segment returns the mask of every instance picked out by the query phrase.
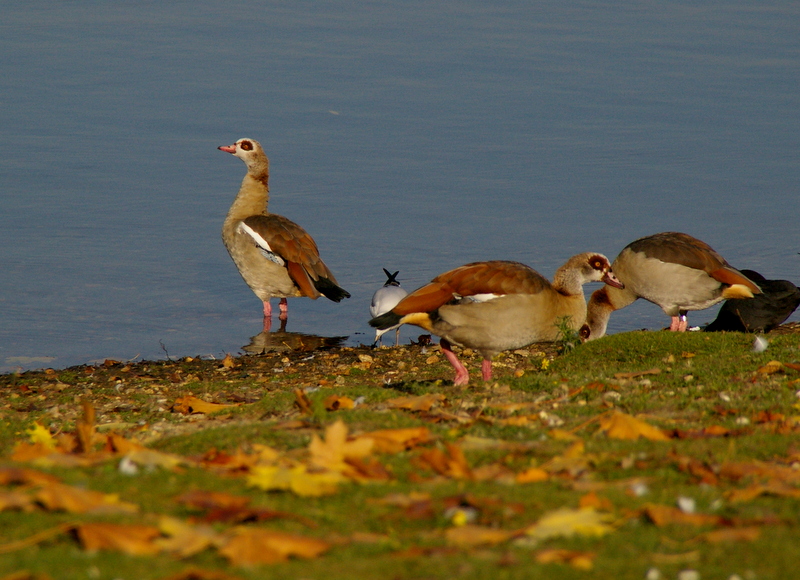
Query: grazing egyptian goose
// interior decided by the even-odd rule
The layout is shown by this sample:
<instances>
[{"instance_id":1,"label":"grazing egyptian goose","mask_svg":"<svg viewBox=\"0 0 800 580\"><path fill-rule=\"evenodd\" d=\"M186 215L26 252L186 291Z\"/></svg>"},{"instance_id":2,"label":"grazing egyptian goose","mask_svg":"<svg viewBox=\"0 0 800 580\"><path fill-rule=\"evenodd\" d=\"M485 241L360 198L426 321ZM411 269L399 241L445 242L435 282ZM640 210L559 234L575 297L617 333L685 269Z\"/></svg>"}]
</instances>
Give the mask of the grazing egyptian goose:
<instances>
[{"instance_id":1,"label":"grazing egyptian goose","mask_svg":"<svg viewBox=\"0 0 800 580\"><path fill-rule=\"evenodd\" d=\"M611 313L632 303L639 298L643 298L661 307L671 319L670 331L685 331L688 325L686 315L688 311L705 309L725 299L737 299L750 298L761 292L758 286L741 272L730 266L727 261L707 244L687 234L675 232L666 232L638 239L624 248L612 264L613 271L625 288L618 288L606 286L594 292L589 301L586 323L580 330L583 339L594 339L604 336Z\"/></svg>"},{"instance_id":2,"label":"grazing egyptian goose","mask_svg":"<svg viewBox=\"0 0 800 580\"><path fill-rule=\"evenodd\" d=\"M454 385L466 385L469 380L468 371L452 351L450 343L474 349L483 354L482 375L484 380L490 380L492 375L491 358L501 351L523 347L536 342L551 341L558 339L560 321L565 320L568 327L578 330L585 319L586 303L582 286L587 282L602 281L615 286L621 286L613 273L608 259L599 253L583 253L573 257L557 270L552 285L548 280L526 265L508 261L492 261L471 263L439 275L428 284L408 295L387 313L370 320L370 325L379 329L388 329L400 324L413 324L441 337L440 345L444 354L456 371Z\"/></svg>"},{"instance_id":3,"label":"grazing egyptian goose","mask_svg":"<svg viewBox=\"0 0 800 580\"><path fill-rule=\"evenodd\" d=\"M387 280L382 287L375 292L372 298L370 306L370 314L374 318L387 312L396 306L408 293L402 288L396 278L400 271L393 272L393 274L384 268L383 271L387 275ZM391 327L386 329L376 329L375 343L380 342L383 334L393 329ZM396 328L396 347L399 343L399 324Z\"/></svg>"},{"instance_id":4,"label":"grazing egyptian goose","mask_svg":"<svg viewBox=\"0 0 800 580\"><path fill-rule=\"evenodd\" d=\"M333 275L321 259L315 242L305 230L285 217L267 213L269 195L268 183L269 173L269 161L260 144L252 139L243 138L231 145L217 148L239 158L245 163L248 171L223 224L222 235L223 241L241 276L263 304L264 330L268 332L271 322L270 298L280 297L280 319L285 320L288 312L287 297L305 296L314 299L322 295L336 302L349 297L349 293L340 287Z\"/></svg>"},{"instance_id":5,"label":"grazing egyptian goose","mask_svg":"<svg viewBox=\"0 0 800 580\"><path fill-rule=\"evenodd\" d=\"M797 308L800 304L800 289L790 281L784 280L767 280L760 273L750 270L740 271L761 288L762 293L749 300L736 300L726 301L722 306L715 320L703 329L709 332L719 331L756 332L768 332L784 322Z\"/></svg>"}]
</instances>

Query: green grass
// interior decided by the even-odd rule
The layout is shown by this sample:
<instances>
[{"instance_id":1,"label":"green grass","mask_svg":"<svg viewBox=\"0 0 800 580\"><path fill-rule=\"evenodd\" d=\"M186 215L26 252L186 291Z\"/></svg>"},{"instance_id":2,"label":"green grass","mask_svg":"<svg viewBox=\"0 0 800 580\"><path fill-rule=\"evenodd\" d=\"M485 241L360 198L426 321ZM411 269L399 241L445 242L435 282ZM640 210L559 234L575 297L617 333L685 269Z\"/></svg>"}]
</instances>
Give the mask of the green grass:
<instances>
[{"instance_id":1,"label":"green grass","mask_svg":"<svg viewBox=\"0 0 800 580\"><path fill-rule=\"evenodd\" d=\"M585 445L582 473L526 484L439 479L415 463L421 449L378 457L395 477L390 483L344 484L335 495L311 498L250 488L243 477L222 476L199 468L145 471L135 476L122 475L114 462L82 468L46 470L70 484L120 496L141 507L139 515L93 516L36 511L0 511L0 544L17 541L67 521L154 523L162 513L185 520L199 514L174 500L188 490L222 491L250 497L253 505L296 514L317 523L313 529L289 518L245 525L315 536L335 545L320 558L252 568L236 568L210 549L183 562L165 555L137 557L114 552L86 553L67 534L0 556L0 576L22 570L56 579L162 579L190 567L224 571L236 578L414 579L421 578L510 579L545 578L558 580L595 578L642 579L649 568L658 568L666 580L691 567L703 578L787 579L797 575L796 547L800 538L800 498L764 496L740 504L727 502L725 492L746 487L747 481L700 485L696 477L680 469L676 457L691 457L712 470L727 462L800 461L798 396L800 372L789 369L772 374L756 372L771 360L796 363L800 357L800 335L773 336L766 353L751 352L752 335L729 334L634 332L611 336L573 348L542 369L542 356L501 355L497 360L513 366L528 365L519 379L501 371L497 384L453 388L450 368L444 361L424 365L428 354L411 353L408 366L420 369L413 374L396 373L388 384L379 376L397 365L377 352L373 368L362 367L346 350L334 363L349 368L344 384L335 384L338 373L322 366L311 375L294 365L291 373L270 374L280 357L248 359L232 371L180 362L173 366L198 380L170 383L153 363L148 369L109 370L124 386L86 369L68 369L49 376L34 374L1 376L0 447L6 457L34 421L71 430L80 398L87 397L112 418L142 425L135 431L155 450L196 457L212 449L231 452L261 443L286 452L303 449L325 426L341 418L353 432L427 425L439 440L425 448L476 437L504 441L509 445L464 451L471 468L499 463L516 472L560 458L574 441L553 436L553 428L576 435ZM481 524L509 530L525 528L550 510L575 507L591 487L612 503L618 529L602 537L553 538L533 547L511 541L496 546L465 549L448 546L443 533L452 525L446 516L447 503L466 496L482 504ZM635 514L648 502L673 506L680 495L694 498L699 513L724 515L734 521L755 522L762 534L755 541L708 543L698 537L714 527L677 525L658 527ZM598 418L615 410L639 416L651 424L686 436L663 441L610 439L598 430ZM222 400L234 393L258 398L258 402L195 421L168 411L156 400L191 394ZM389 399L429 393L445 394L449 413L478 417L470 425L389 408ZM579 570L564 564L538 564L533 556L546 547L597 553L592 572ZM429 511L414 515L374 501L387 495L426 492L432 497ZM305 428L281 429L279 425L296 418L294 388L314 387L322 379L328 386L306 393L313 405ZM333 394L364 400L355 410L325 411L324 399ZM636 497L623 482L636 478L646 481L648 493ZM729 436L689 436L708 426L727 428ZM502 424L502 418L532 416L527 424ZM350 542L358 534L376 534L374 542ZM533 404L513 411L489 404ZM659 369L658 373L628 377L619 374ZM466 357L473 373L479 357ZM397 555L417 547L418 555ZM150 372L158 380L142 380Z\"/></svg>"}]
</instances>

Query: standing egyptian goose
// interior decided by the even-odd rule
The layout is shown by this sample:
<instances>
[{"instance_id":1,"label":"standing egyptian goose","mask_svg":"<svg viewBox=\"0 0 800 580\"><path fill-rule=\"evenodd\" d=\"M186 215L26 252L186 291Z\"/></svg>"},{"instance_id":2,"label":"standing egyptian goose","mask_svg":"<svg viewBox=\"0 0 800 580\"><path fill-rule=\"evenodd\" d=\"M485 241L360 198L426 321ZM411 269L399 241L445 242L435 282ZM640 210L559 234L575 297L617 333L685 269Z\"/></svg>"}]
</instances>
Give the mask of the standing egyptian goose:
<instances>
[{"instance_id":1,"label":"standing egyptian goose","mask_svg":"<svg viewBox=\"0 0 800 580\"><path fill-rule=\"evenodd\" d=\"M375 292L372 298L370 306L370 313L373 318L377 317L387 312L396 306L408 293L402 288L396 278L400 271L393 272L393 274L384 268L383 271L387 276L387 280L382 287ZM393 329L387 328L385 329L376 329L375 343L380 342L383 334ZM399 343L399 324L396 328L396 347Z\"/></svg>"},{"instance_id":2,"label":"standing egyptian goose","mask_svg":"<svg viewBox=\"0 0 800 580\"><path fill-rule=\"evenodd\" d=\"M268 332L271 322L270 298L280 297L280 319L285 320L288 312L287 297L305 296L314 299L322 295L336 302L351 296L337 282L333 275L321 259L315 242L305 230L285 217L267 213L269 195L268 183L269 173L269 161L260 144L252 139L242 138L232 145L217 148L241 159L247 167L248 171L224 222L222 232L223 242L244 280L263 303L264 330Z\"/></svg>"},{"instance_id":3,"label":"standing egyptian goose","mask_svg":"<svg viewBox=\"0 0 800 580\"><path fill-rule=\"evenodd\" d=\"M727 261L707 244L687 234L675 232L666 232L638 239L624 248L612 264L613 271L625 287L620 289L606 286L594 292L589 301L586 323L581 329L581 336L586 339L594 339L604 336L611 313L630 304L639 298L643 298L661 307L666 314L672 318L670 331L685 331L688 325L686 315L689 310L702 310L728 298L740 299L749 298L761 292L758 286L741 272L730 266Z\"/></svg>"},{"instance_id":4,"label":"standing egyptian goose","mask_svg":"<svg viewBox=\"0 0 800 580\"><path fill-rule=\"evenodd\" d=\"M757 272L750 270L740 271L761 288L762 293L749 300L736 300L726 301L721 307L716 319L703 329L706 331L768 332L782 323L795 311L800 304L800 289L794 284L787 280L767 280Z\"/></svg>"},{"instance_id":5,"label":"standing egyptian goose","mask_svg":"<svg viewBox=\"0 0 800 580\"><path fill-rule=\"evenodd\" d=\"M568 327L578 330L585 319L586 303L582 287L586 282L601 281L620 287L607 257L597 253L584 253L573 257L557 270L552 285L548 280L526 265L508 261L494 261L471 263L439 275L428 284L410 294L387 313L370 320L370 325L379 329L388 329L401 324L413 324L441 337L440 345L444 354L455 370L455 385L466 385L469 380L468 371L452 351L450 343L474 349L483 354L482 375L484 380L490 380L492 375L491 358L499 352L526 346L536 342L551 341L558 339L560 321L565 320Z\"/></svg>"}]
</instances>

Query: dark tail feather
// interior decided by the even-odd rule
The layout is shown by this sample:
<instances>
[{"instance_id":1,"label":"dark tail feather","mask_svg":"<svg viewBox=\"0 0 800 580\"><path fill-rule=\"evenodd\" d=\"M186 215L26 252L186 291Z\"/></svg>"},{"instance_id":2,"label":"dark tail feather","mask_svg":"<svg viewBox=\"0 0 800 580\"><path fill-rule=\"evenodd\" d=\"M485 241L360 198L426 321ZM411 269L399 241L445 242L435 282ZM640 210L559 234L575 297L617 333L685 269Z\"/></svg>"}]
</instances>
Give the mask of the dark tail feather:
<instances>
[{"instance_id":1,"label":"dark tail feather","mask_svg":"<svg viewBox=\"0 0 800 580\"><path fill-rule=\"evenodd\" d=\"M387 269L383 268L383 270L387 277L387 281L384 284L384 286L393 285L399 285L399 284L396 279L396 277L399 273L399 271L394 272L393 274L388 271Z\"/></svg>"},{"instance_id":2,"label":"dark tail feather","mask_svg":"<svg viewBox=\"0 0 800 580\"><path fill-rule=\"evenodd\" d=\"M370 326L383 330L391 328L397 325L402 317L402 316L390 311L374 318L369 321Z\"/></svg>"},{"instance_id":3,"label":"dark tail feather","mask_svg":"<svg viewBox=\"0 0 800 580\"><path fill-rule=\"evenodd\" d=\"M316 289L327 298L338 303L343 299L351 296L348 292L332 282L329 278L321 277L313 283Z\"/></svg>"}]
</instances>

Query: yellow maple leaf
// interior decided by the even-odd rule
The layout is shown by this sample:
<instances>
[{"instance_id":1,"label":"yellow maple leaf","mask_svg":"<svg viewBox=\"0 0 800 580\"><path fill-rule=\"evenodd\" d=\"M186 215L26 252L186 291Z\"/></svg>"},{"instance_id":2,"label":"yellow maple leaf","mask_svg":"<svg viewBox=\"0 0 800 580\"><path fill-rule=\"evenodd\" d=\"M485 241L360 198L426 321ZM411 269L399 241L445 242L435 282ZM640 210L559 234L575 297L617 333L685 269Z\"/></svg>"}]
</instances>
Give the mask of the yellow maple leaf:
<instances>
[{"instance_id":1,"label":"yellow maple leaf","mask_svg":"<svg viewBox=\"0 0 800 580\"><path fill-rule=\"evenodd\" d=\"M337 484L345 479L341 473L329 471L309 472L307 467L303 465L290 467L271 465L258 465L252 468L252 472L247 479L248 485L269 491L274 490L286 490L305 497L315 497L332 494L337 491Z\"/></svg>"},{"instance_id":2,"label":"yellow maple leaf","mask_svg":"<svg viewBox=\"0 0 800 580\"><path fill-rule=\"evenodd\" d=\"M556 537L567 537L576 535L600 537L614 530L608 523L611 517L607 514L601 514L591 507L576 509L563 508L549 512L543 515L536 524L529 527L526 531L527 535L540 540Z\"/></svg>"},{"instance_id":3,"label":"yellow maple leaf","mask_svg":"<svg viewBox=\"0 0 800 580\"><path fill-rule=\"evenodd\" d=\"M661 441L665 441L669 439L661 430L647 423L627 414L619 412L615 412L609 416L603 417L600 421L601 428L609 437L617 439L633 440L643 437L650 440Z\"/></svg>"},{"instance_id":4,"label":"yellow maple leaf","mask_svg":"<svg viewBox=\"0 0 800 580\"><path fill-rule=\"evenodd\" d=\"M56 443L48 429L37 422L34 422L33 426L29 429L26 432L31 443L35 444L39 444L48 449L52 450L56 448Z\"/></svg>"},{"instance_id":5,"label":"yellow maple leaf","mask_svg":"<svg viewBox=\"0 0 800 580\"><path fill-rule=\"evenodd\" d=\"M370 454L374 445L374 441L367 438L347 441L347 426L340 419L326 428L324 440L314 435L308 449L311 455L310 464L336 472L348 472L349 468L345 461L346 458L360 458Z\"/></svg>"}]
</instances>

